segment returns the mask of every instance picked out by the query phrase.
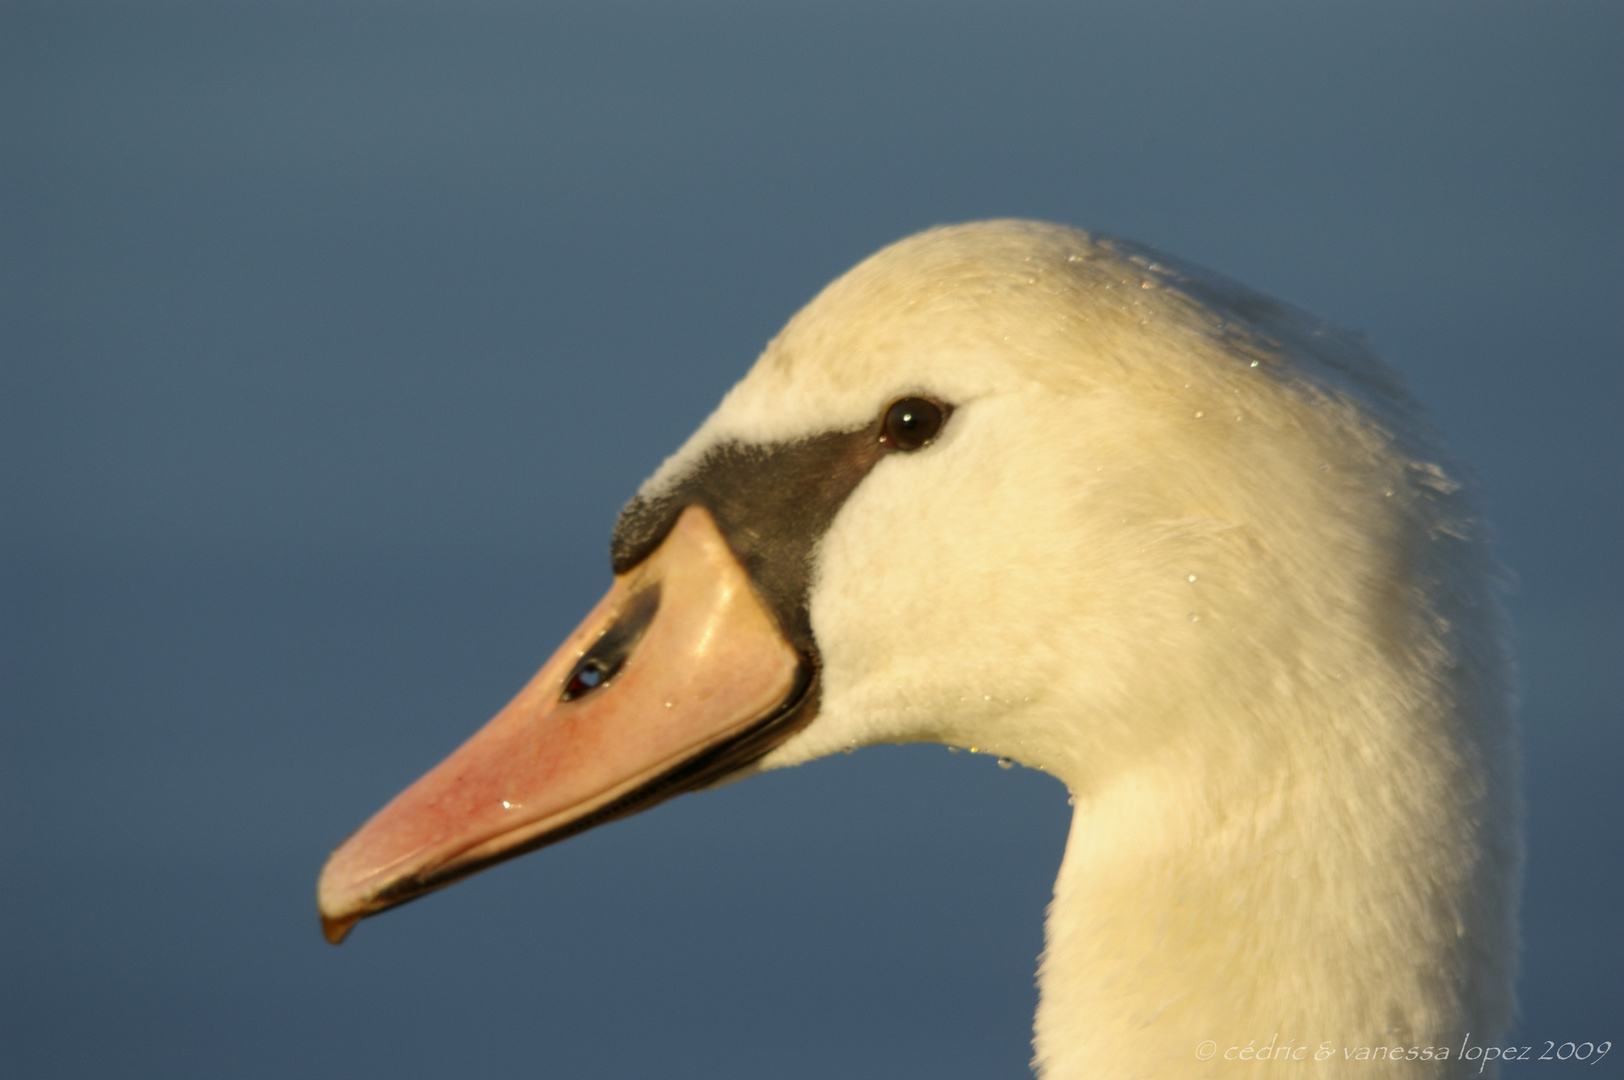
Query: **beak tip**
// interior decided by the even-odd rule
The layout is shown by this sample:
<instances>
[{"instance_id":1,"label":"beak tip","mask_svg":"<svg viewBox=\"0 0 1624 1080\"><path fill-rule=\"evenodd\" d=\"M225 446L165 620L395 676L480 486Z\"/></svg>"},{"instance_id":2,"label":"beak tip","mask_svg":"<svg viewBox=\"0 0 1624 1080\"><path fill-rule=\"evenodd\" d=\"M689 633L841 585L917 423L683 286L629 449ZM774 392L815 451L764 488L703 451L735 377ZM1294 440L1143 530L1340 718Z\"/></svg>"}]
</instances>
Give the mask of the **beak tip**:
<instances>
[{"instance_id":1,"label":"beak tip","mask_svg":"<svg viewBox=\"0 0 1624 1080\"><path fill-rule=\"evenodd\" d=\"M324 937L330 944L337 945L343 942L353 927L369 911L353 885L345 887L345 875L342 867L335 872L334 863L339 861L342 848L330 857L319 878L316 891L316 905Z\"/></svg>"},{"instance_id":2,"label":"beak tip","mask_svg":"<svg viewBox=\"0 0 1624 1080\"><path fill-rule=\"evenodd\" d=\"M359 920L359 916L352 915L340 917L334 917L322 912L321 917L322 931L327 942L335 946L341 944L354 926Z\"/></svg>"}]
</instances>

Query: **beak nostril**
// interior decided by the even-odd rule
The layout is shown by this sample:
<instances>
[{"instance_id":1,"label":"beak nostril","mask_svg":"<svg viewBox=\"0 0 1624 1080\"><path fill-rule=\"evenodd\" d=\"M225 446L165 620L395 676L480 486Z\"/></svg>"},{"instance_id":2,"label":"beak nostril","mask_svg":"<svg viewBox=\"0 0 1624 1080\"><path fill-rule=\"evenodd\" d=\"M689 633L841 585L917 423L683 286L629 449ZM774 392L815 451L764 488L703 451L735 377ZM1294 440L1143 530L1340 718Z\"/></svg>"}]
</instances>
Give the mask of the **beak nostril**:
<instances>
[{"instance_id":1,"label":"beak nostril","mask_svg":"<svg viewBox=\"0 0 1624 1080\"><path fill-rule=\"evenodd\" d=\"M573 701L602 687L618 674L638 645L659 607L660 587L656 583L635 594L609 627L577 663L566 680L559 701L564 702Z\"/></svg>"},{"instance_id":2,"label":"beak nostril","mask_svg":"<svg viewBox=\"0 0 1624 1080\"><path fill-rule=\"evenodd\" d=\"M564 696L565 700L571 700L599 687L607 679L608 673L596 659L586 658L577 668L566 685Z\"/></svg>"}]
</instances>

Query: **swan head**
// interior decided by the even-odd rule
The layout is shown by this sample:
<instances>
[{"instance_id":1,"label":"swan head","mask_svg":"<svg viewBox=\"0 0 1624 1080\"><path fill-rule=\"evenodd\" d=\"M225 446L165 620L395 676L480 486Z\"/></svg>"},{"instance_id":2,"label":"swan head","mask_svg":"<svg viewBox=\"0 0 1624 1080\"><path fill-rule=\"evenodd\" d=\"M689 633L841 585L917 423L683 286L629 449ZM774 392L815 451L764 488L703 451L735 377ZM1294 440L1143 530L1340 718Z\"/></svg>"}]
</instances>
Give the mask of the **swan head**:
<instances>
[{"instance_id":1,"label":"swan head","mask_svg":"<svg viewBox=\"0 0 1624 1080\"><path fill-rule=\"evenodd\" d=\"M817 717L750 768L782 767L869 743L929 741L976 749L1046 770L1085 792L1153 756L1171 753L1226 771L1301 731L1258 705L1346 671L1351 648L1392 648L1412 631L1392 593L1423 569L1405 546L1468 528L1451 480L1413 464L1427 453L1409 397L1349 334L1230 282L1122 241L1034 222L1004 221L930 230L885 249L837 280L790 321L710 418L644 485L617 528L617 551L653 508L688 505L714 472L748 480L737 527L784 541L772 498L831 503L807 529L803 612L821 672ZM940 430L920 447L815 465L820 440L882 436L887 409L917 399L942 411Z\"/></svg>"},{"instance_id":2,"label":"swan head","mask_svg":"<svg viewBox=\"0 0 1624 1080\"><path fill-rule=\"evenodd\" d=\"M976 749L1053 773L1084 801L1118 788L1147 791L1134 814L1166 814L1162 826L1224 815L1234 793L1326 791L1329 818L1291 819L1286 828L1356 831L1369 776L1427 806L1456 799L1459 813L1417 811L1438 845L1481 849L1487 841L1456 821L1479 821L1509 752L1509 728L1473 731L1474 716L1504 717L1503 659L1489 584L1493 571L1471 511L1404 391L1352 336L1217 276L1124 242L1052 225L1006 220L935 229L888 247L834 282L789 322L704 424L643 485L614 527L612 591L507 710L333 853L318 888L321 913L334 941L357 920L496 862L686 791L872 743L928 741ZM1469 890L1487 858L1451 862L1426 889ZM1515 865L1515 824L1502 824L1501 873ZM1509 919L1507 901L1452 924Z\"/></svg>"}]
</instances>

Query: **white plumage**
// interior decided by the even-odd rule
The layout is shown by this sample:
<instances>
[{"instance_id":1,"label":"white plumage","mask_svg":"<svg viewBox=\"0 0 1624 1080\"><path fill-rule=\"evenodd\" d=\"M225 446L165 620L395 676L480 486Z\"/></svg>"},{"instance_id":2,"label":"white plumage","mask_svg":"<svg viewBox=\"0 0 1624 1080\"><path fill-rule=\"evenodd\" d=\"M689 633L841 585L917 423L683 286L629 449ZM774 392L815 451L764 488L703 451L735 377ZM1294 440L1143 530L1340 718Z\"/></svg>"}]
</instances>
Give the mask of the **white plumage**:
<instances>
[{"instance_id":1,"label":"white plumage","mask_svg":"<svg viewBox=\"0 0 1624 1080\"><path fill-rule=\"evenodd\" d=\"M780 768L868 742L935 741L1007 757L1058 776L1075 793L1076 813L1047 924L1034 1062L1045 1079L1234 1075L1239 1063L1197 1057L1200 1042L1361 1046L1457 1046L1466 1032L1481 1046L1510 1023L1521 851L1507 630L1478 512L1406 392L1352 335L1212 274L1116 240L1031 222L992 222L931 230L882 251L835 282L790 322L710 419L643 488L651 497L719 442L774 443L865 424L900 396L926 393L956 408L935 445L881 461L840 510L818 548L809 608L824 667L818 718L754 767ZM1454 1075L1465 1063L1405 1059L1320 1064L1332 1075Z\"/></svg>"}]
</instances>

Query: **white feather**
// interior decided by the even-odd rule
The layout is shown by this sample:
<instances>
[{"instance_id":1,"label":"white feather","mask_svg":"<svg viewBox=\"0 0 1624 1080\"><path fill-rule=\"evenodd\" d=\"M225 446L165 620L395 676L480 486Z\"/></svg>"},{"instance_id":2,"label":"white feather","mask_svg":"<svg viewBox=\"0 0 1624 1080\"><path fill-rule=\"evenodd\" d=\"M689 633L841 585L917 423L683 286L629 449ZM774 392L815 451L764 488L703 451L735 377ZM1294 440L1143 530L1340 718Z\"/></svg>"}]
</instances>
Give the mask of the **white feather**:
<instances>
[{"instance_id":1,"label":"white feather","mask_svg":"<svg viewBox=\"0 0 1624 1080\"><path fill-rule=\"evenodd\" d=\"M882 460L840 511L820 547L810 612L825 666L820 717L761 764L788 766L856 745L921 739L975 748L1051 772L1073 790L1077 810L1048 921L1034 1062L1044 1078L1231 1076L1230 1045L1439 1047L1490 1041L1510 1023L1521 849L1510 667L1495 567L1469 495L1399 382L1351 335L1219 277L1123 242L1031 222L993 222L932 230L882 251L834 283L795 317L689 443L644 488L654 491L718 441L776 442L871 422L895 397L925 392L956 406L936 444ZM1451 1076L1465 1066L1454 1059L1321 1063L1328 1075ZM1196 1051L1208 1039L1221 1051L1204 1062Z\"/></svg>"}]
</instances>

